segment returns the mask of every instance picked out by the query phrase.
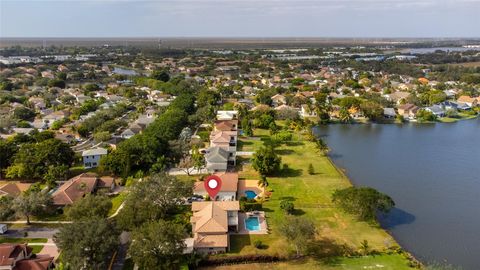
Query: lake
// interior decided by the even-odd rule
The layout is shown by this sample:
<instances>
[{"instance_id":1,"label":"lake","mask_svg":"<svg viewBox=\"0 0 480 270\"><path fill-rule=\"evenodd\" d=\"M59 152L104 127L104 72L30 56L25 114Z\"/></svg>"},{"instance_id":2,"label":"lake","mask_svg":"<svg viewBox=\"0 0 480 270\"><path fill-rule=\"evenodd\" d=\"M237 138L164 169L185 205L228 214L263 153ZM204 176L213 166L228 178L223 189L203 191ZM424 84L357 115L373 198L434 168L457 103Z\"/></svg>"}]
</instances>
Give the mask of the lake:
<instances>
[{"instance_id":1,"label":"lake","mask_svg":"<svg viewBox=\"0 0 480 270\"><path fill-rule=\"evenodd\" d=\"M134 76L138 74L135 70L131 69L122 68L118 67L114 67L112 73L122 75L130 76Z\"/></svg>"},{"instance_id":2,"label":"lake","mask_svg":"<svg viewBox=\"0 0 480 270\"><path fill-rule=\"evenodd\" d=\"M457 47L435 47L431 48L413 48L401 50L402 53L418 54L422 54L433 53L438 50L445 52L463 52L472 50L473 51L479 51L480 49L480 48L473 47L475 48Z\"/></svg>"},{"instance_id":3,"label":"lake","mask_svg":"<svg viewBox=\"0 0 480 270\"><path fill-rule=\"evenodd\" d=\"M377 124L353 125L329 125L316 128L315 132L324 138L331 149L330 155L334 163L345 171L355 185L373 187L391 196L396 203L396 208L389 214L381 219L382 226L391 232L400 245L424 262L446 262L467 269L480 269L480 119L474 119L455 123L384 125Z\"/></svg>"}]
</instances>

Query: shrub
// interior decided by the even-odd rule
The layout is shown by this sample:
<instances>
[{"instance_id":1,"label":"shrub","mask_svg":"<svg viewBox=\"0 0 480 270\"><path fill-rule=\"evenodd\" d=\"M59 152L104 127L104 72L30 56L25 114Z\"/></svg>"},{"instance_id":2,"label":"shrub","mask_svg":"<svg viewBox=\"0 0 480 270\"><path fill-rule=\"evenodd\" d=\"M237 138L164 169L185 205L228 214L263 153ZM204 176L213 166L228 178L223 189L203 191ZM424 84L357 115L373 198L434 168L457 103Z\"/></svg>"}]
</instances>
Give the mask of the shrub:
<instances>
[{"instance_id":1,"label":"shrub","mask_svg":"<svg viewBox=\"0 0 480 270\"><path fill-rule=\"evenodd\" d=\"M199 266L210 266L230 264L235 264L251 262L261 262L265 263L276 262L288 259L284 257L280 257L276 255L246 255L244 256L235 256L219 257L212 256L208 257L208 259L200 261Z\"/></svg>"},{"instance_id":2,"label":"shrub","mask_svg":"<svg viewBox=\"0 0 480 270\"><path fill-rule=\"evenodd\" d=\"M263 247L263 245L262 241L257 239L258 240L255 240L253 244L255 248L260 249L264 248Z\"/></svg>"},{"instance_id":3,"label":"shrub","mask_svg":"<svg viewBox=\"0 0 480 270\"><path fill-rule=\"evenodd\" d=\"M209 137L210 133L209 131L200 131L196 134L203 140L201 141L209 141Z\"/></svg>"},{"instance_id":4,"label":"shrub","mask_svg":"<svg viewBox=\"0 0 480 270\"><path fill-rule=\"evenodd\" d=\"M262 204L260 203L240 202L240 210L244 212L258 211L262 210Z\"/></svg>"},{"instance_id":5,"label":"shrub","mask_svg":"<svg viewBox=\"0 0 480 270\"><path fill-rule=\"evenodd\" d=\"M310 175L314 175L315 173L313 165L310 163L308 168L308 172Z\"/></svg>"},{"instance_id":6,"label":"shrub","mask_svg":"<svg viewBox=\"0 0 480 270\"><path fill-rule=\"evenodd\" d=\"M294 205L291 201L287 200L282 200L280 203L280 208L287 214L292 214L294 210Z\"/></svg>"}]
</instances>

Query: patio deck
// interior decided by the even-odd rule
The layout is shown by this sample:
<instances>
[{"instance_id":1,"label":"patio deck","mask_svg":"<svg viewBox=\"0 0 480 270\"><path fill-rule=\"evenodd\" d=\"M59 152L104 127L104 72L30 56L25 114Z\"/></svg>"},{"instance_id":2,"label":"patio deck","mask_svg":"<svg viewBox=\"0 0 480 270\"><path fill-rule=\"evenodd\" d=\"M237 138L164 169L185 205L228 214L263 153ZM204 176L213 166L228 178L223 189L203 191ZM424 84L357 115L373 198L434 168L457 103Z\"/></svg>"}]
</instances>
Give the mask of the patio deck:
<instances>
[{"instance_id":1,"label":"patio deck","mask_svg":"<svg viewBox=\"0 0 480 270\"><path fill-rule=\"evenodd\" d=\"M264 188L258 186L258 180L239 180L238 183L237 198L243 197L247 197L246 196L245 192L249 190L254 192L258 195L256 196L262 197L264 192Z\"/></svg>"}]
</instances>

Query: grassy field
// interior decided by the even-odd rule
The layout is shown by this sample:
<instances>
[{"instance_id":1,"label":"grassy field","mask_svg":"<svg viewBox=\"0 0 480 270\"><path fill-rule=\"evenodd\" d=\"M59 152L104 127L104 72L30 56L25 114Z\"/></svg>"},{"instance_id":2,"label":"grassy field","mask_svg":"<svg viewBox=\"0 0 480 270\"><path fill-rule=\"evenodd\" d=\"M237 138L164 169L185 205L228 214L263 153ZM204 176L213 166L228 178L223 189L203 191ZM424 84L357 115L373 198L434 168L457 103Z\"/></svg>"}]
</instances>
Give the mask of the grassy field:
<instances>
[{"instance_id":1,"label":"grassy field","mask_svg":"<svg viewBox=\"0 0 480 270\"><path fill-rule=\"evenodd\" d=\"M367 240L371 248L381 252L398 246L394 239L376 224L357 221L353 216L344 213L331 204L331 195L334 190L344 188L351 185L348 179L339 172L329 159L316 151L313 143L302 139L302 135L296 134L296 140L278 147L277 151L281 156L283 164L287 164L289 168L284 168L274 177L268 177L269 187L273 192L271 198L262 205L266 213L270 234L266 235L244 235L231 237L231 252L222 256L256 254L265 254L285 256L292 254L293 249L278 233L276 228L284 220L284 215L279 206L281 200L289 200L294 203L296 210L295 214L305 216L314 221L318 230L317 237L314 242L315 249L312 254L319 259L339 254L346 249L358 251L361 241ZM239 160L239 177L245 179L259 179L259 175L252 169L248 160ZM242 138L242 145L252 146L248 150L255 150L262 145L261 141L250 138ZM255 130L255 136L260 137L263 141L268 140L269 135L267 130ZM268 248L262 249L257 249L251 244L257 239L262 241ZM315 174L311 175L306 172L310 163L314 166ZM400 256L401 265L407 266L408 260ZM390 266L388 257L385 257L386 264Z\"/></svg>"},{"instance_id":2,"label":"grassy field","mask_svg":"<svg viewBox=\"0 0 480 270\"><path fill-rule=\"evenodd\" d=\"M108 216L113 215L124 201L125 201L127 194L126 192L121 192L121 193L117 195L111 199L112 204L112 208L110 210L108 214Z\"/></svg>"},{"instance_id":3,"label":"grassy field","mask_svg":"<svg viewBox=\"0 0 480 270\"><path fill-rule=\"evenodd\" d=\"M478 117L478 115L471 115L464 113L459 113L459 117L457 118L443 117L438 119L439 122L445 123L449 123L456 122L461 120L465 120L472 119Z\"/></svg>"},{"instance_id":4,"label":"grassy field","mask_svg":"<svg viewBox=\"0 0 480 270\"><path fill-rule=\"evenodd\" d=\"M402 255L394 254L391 255L383 254L382 255L370 256L351 258L337 257L319 260L317 260L310 258L302 260L289 261L276 263L265 263L243 264L236 265L199 268L202 269L229 270L266 270L270 269L281 270L311 269L334 270L356 270L371 269L394 270L403 270L412 269L405 264L405 259Z\"/></svg>"}]
</instances>

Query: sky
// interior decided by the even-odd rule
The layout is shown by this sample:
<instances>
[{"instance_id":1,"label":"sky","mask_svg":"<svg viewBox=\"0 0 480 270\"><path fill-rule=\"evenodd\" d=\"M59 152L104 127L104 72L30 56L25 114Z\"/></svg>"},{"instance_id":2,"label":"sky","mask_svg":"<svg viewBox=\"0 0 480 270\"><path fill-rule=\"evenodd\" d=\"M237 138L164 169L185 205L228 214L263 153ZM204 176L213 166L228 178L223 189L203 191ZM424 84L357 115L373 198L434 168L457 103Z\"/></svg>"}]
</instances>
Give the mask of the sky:
<instances>
[{"instance_id":1,"label":"sky","mask_svg":"<svg viewBox=\"0 0 480 270\"><path fill-rule=\"evenodd\" d=\"M480 37L480 0L281 0L122 0L0 0L0 37Z\"/></svg>"}]
</instances>

